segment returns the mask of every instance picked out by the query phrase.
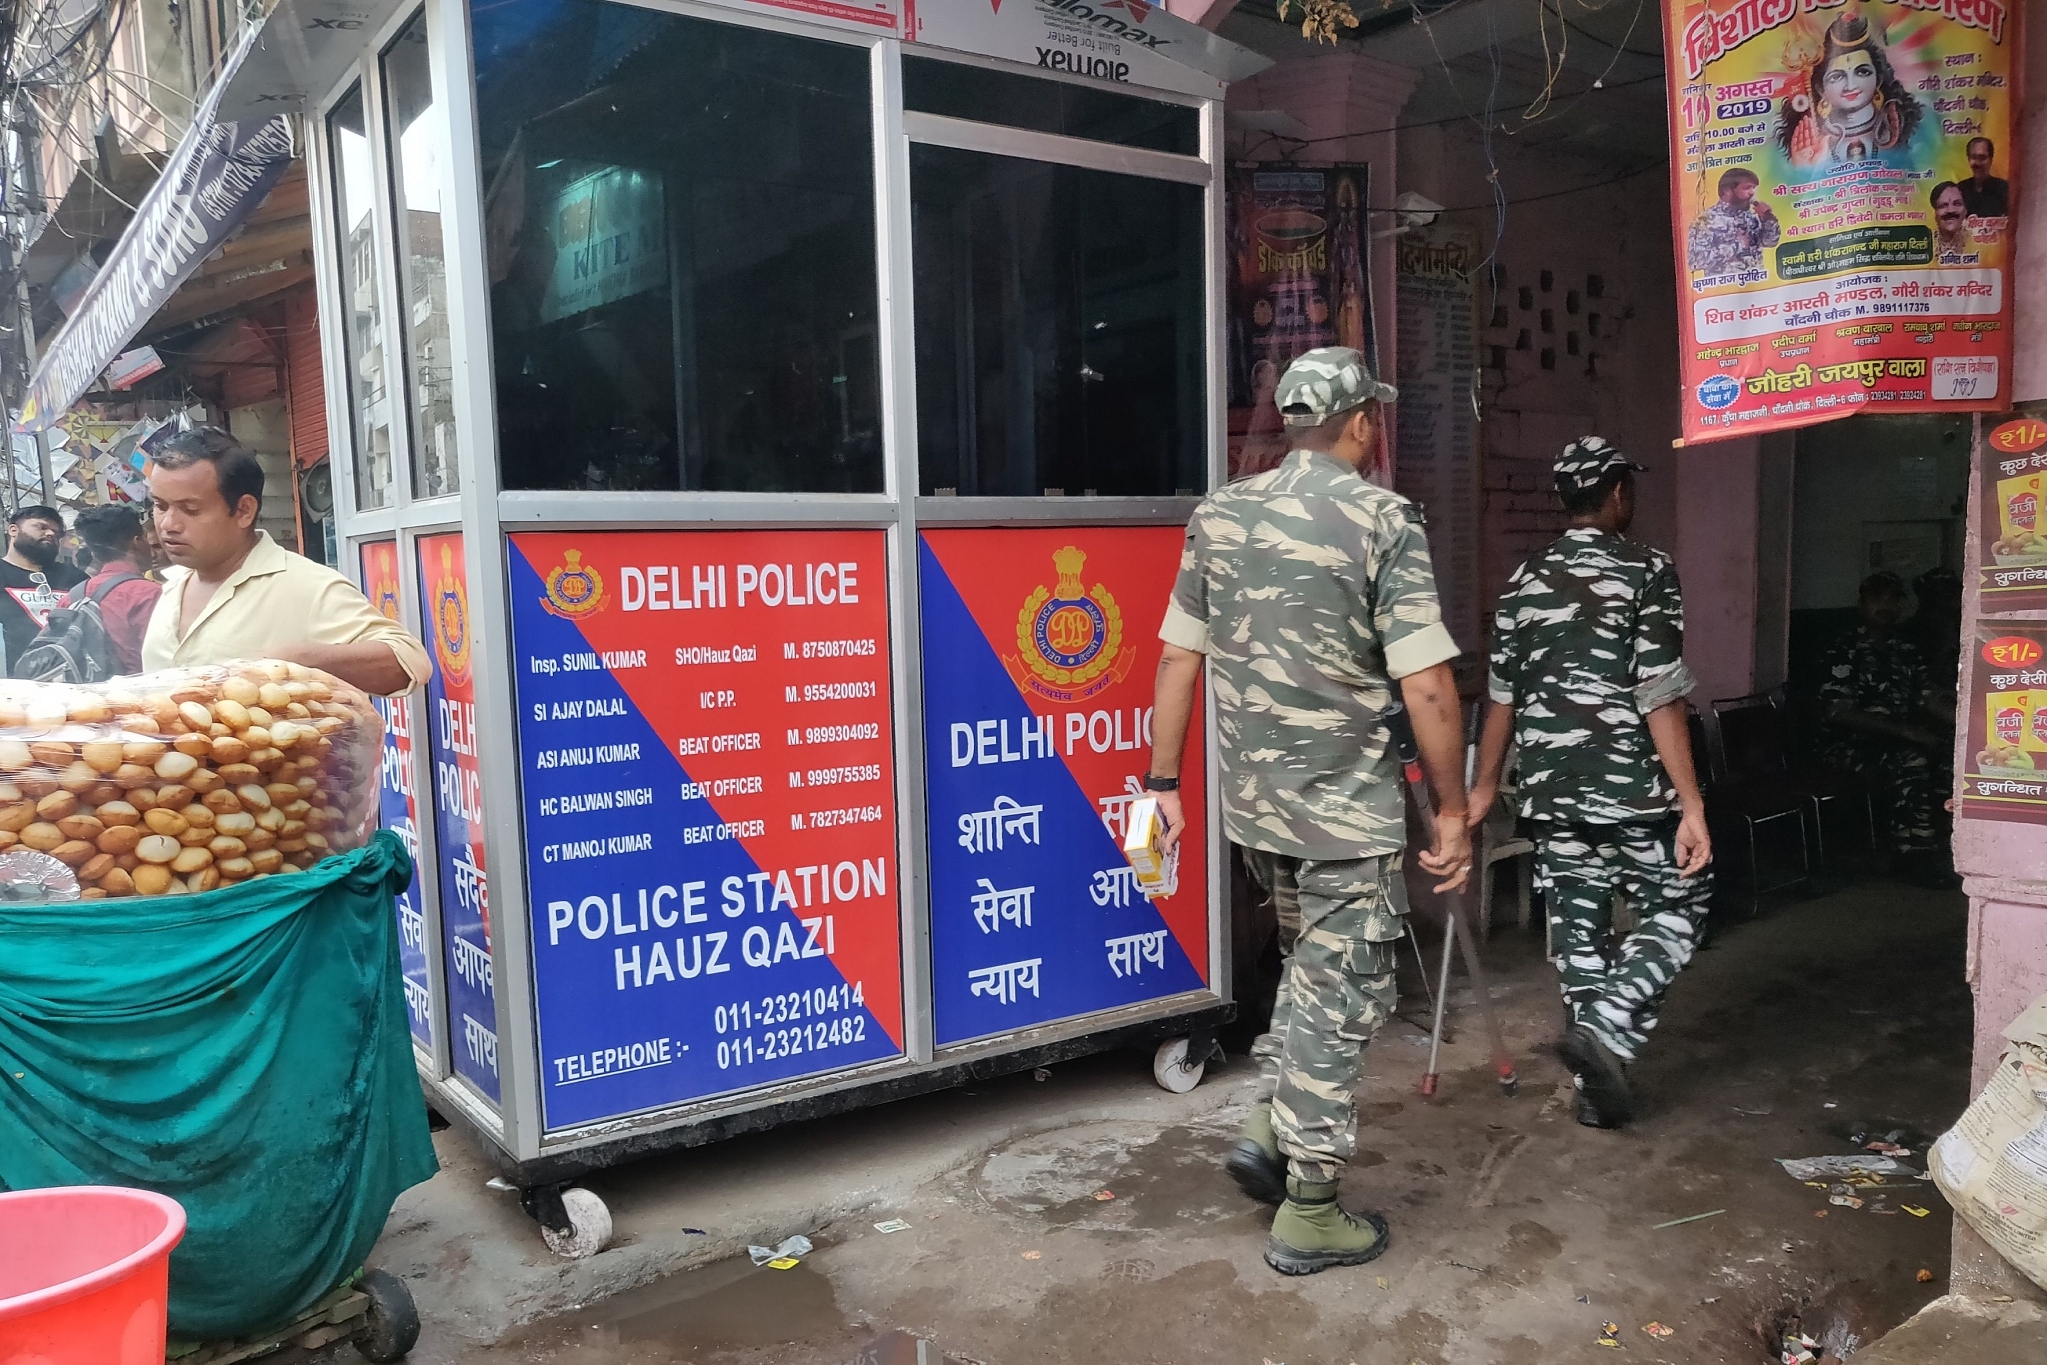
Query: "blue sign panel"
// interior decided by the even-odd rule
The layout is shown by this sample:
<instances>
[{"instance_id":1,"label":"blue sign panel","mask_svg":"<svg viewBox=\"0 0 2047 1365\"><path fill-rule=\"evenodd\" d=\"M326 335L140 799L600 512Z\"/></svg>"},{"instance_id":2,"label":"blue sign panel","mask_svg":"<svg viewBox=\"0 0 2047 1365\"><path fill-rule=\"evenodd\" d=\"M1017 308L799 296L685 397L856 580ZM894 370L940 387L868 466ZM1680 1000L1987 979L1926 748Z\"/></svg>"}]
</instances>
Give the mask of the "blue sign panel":
<instances>
[{"instance_id":1,"label":"blue sign panel","mask_svg":"<svg viewBox=\"0 0 2047 1365\"><path fill-rule=\"evenodd\" d=\"M498 1020L490 945L489 895L484 852L481 775L477 759L471 622L469 616L463 539L459 532L420 537L416 543L426 642L434 665L426 693L439 865L438 869L452 1064L455 1071L494 1102L499 1101Z\"/></svg>"},{"instance_id":2,"label":"blue sign panel","mask_svg":"<svg viewBox=\"0 0 2047 1365\"><path fill-rule=\"evenodd\" d=\"M415 859L413 878L395 902L403 983L411 1032L419 1045L431 1049L433 1034L426 948L425 919L418 861L420 850L412 761L416 707L413 697L373 699L383 722L383 752L379 793L380 824L396 833ZM375 607L392 620L400 620L396 541L367 541L359 548L364 592Z\"/></svg>"},{"instance_id":3,"label":"blue sign panel","mask_svg":"<svg viewBox=\"0 0 2047 1365\"><path fill-rule=\"evenodd\" d=\"M1149 691L1159 652L1154 628L1178 555L1178 528L929 531L921 542L927 788L929 796L932 971L936 1042L944 1045L1204 988L1206 906L1199 826L1191 826L1177 893L1153 902L1140 893L1116 837L1149 756ZM1188 771L1201 771L1198 746Z\"/></svg>"},{"instance_id":4,"label":"blue sign panel","mask_svg":"<svg viewBox=\"0 0 2047 1365\"><path fill-rule=\"evenodd\" d=\"M542 1102L547 1127L560 1128L901 1055L901 960L884 535L875 531L520 533L509 538L509 582Z\"/></svg>"}]
</instances>

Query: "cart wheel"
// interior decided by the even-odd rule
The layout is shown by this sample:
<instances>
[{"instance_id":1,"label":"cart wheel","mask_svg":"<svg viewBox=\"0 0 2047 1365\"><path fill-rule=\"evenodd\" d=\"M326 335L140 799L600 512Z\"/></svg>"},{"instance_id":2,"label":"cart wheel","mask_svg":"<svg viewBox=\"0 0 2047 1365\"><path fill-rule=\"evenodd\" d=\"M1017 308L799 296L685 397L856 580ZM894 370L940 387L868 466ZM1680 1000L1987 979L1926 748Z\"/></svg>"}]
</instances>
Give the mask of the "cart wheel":
<instances>
[{"instance_id":1,"label":"cart wheel","mask_svg":"<svg viewBox=\"0 0 2047 1365\"><path fill-rule=\"evenodd\" d=\"M353 1339L357 1350L368 1359L381 1365L399 1360L406 1356L416 1343L420 1332L420 1323L412 1296L402 1280L384 1271L370 1268L364 1272L356 1287L369 1300L364 1324Z\"/></svg>"},{"instance_id":2,"label":"cart wheel","mask_svg":"<svg viewBox=\"0 0 2047 1365\"><path fill-rule=\"evenodd\" d=\"M1205 1072L1206 1058L1193 1062L1188 1061L1189 1039L1182 1037L1163 1041L1156 1051L1153 1064L1154 1077L1160 1086L1172 1093L1183 1094L1189 1092L1199 1084Z\"/></svg>"},{"instance_id":3,"label":"cart wheel","mask_svg":"<svg viewBox=\"0 0 2047 1365\"><path fill-rule=\"evenodd\" d=\"M608 1208L598 1196L583 1187L569 1187L561 1191L561 1203L571 1228L565 1233L542 1224L543 1239L550 1250L568 1259L582 1259L596 1254L609 1246L613 1235L613 1223Z\"/></svg>"}]
</instances>

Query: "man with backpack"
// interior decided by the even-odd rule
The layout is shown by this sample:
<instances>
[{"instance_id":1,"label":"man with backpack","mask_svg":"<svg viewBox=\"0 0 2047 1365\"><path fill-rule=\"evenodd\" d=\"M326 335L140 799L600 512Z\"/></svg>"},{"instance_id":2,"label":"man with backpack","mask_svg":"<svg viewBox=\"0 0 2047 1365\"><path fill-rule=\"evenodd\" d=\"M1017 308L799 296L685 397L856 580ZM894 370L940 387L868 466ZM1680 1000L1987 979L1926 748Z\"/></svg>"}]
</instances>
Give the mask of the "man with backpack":
<instances>
[{"instance_id":1,"label":"man with backpack","mask_svg":"<svg viewBox=\"0 0 2047 1365\"><path fill-rule=\"evenodd\" d=\"M16 656L10 671L14 677L54 682L93 683L108 677L141 672L141 644L161 588L145 575L155 564L155 551L142 510L126 504L85 507L77 516L74 528L98 567L89 579L71 589L57 608L49 612L44 629Z\"/></svg>"},{"instance_id":2,"label":"man with backpack","mask_svg":"<svg viewBox=\"0 0 2047 1365\"><path fill-rule=\"evenodd\" d=\"M97 566L82 590L73 590L74 605L88 595L99 602L100 618L122 674L141 672L142 641L162 585L144 576L157 567L157 555L145 514L133 504L111 504L84 508L76 516L73 527L92 554Z\"/></svg>"}]
</instances>

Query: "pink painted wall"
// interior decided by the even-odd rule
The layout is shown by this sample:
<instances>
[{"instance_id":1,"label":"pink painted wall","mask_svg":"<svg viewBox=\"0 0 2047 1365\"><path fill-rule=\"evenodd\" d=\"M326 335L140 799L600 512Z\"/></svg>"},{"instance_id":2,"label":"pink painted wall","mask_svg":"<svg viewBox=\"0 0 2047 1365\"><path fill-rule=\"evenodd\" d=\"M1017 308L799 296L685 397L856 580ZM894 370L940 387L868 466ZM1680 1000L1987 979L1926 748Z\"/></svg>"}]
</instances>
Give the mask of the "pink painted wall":
<instances>
[{"instance_id":1,"label":"pink painted wall","mask_svg":"<svg viewBox=\"0 0 2047 1365\"><path fill-rule=\"evenodd\" d=\"M1764 488L1757 437L1678 451L1676 304L1667 183L1656 171L1611 183L1611 165L1544 150L1502 159L1502 181L1511 200L1538 195L1559 184L1598 185L1580 194L1511 204L1505 236L1497 242L1489 198L1486 163L1471 132L1455 123L1390 132L1417 80L1413 72L1351 51L1305 45L1229 93L1232 110L1285 110L1306 125L1314 160L1366 161L1373 167L1372 201L1383 207L1408 190L1450 207L1444 223L1478 233L1483 250L1497 249L1499 292L1479 284L1480 361L1484 367L1482 596L1490 603L1516 565L1563 529L1551 488L1550 464L1566 442L1589 433L1604 435L1645 466L1635 536L1674 554L1687 592L1687 657L1701 681L1700 699L1740 695L1781 677L1782 604L1758 614L1761 582L1781 597L1785 574L1758 574ZM1385 365L1395 367L1393 250L1383 236L1373 244L1374 309ZM1777 634L1764 642L1767 678L1758 675L1758 620ZM1389 213L1370 217L1375 233L1392 226ZM1555 351L1553 369L1539 363L1544 348ZM1780 534L1768 553L1788 555ZM1589 293L1595 275L1603 286L1600 298Z\"/></svg>"},{"instance_id":2,"label":"pink painted wall","mask_svg":"<svg viewBox=\"0 0 2047 1365\"><path fill-rule=\"evenodd\" d=\"M2002 1030L2047 988L2047 835L2038 826L1958 820L1954 837L1955 860L1971 899L1967 974L1977 1006L1971 1089L1980 1088L2003 1050ZM2025 28L2024 96L2016 255L2013 273L2015 294L2013 399L2020 402L2047 400L2047 314L2030 304L2047 272L2047 25L2035 14ZM1955 1243L1954 1281L1958 1288L2047 1299L1958 1221ZM1973 475L1969 504L1969 563L1975 563L1981 536ZM1965 599L1964 641L1972 640L1981 607L1971 580Z\"/></svg>"},{"instance_id":3,"label":"pink painted wall","mask_svg":"<svg viewBox=\"0 0 2047 1365\"><path fill-rule=\"evenodd\" d=\"M1685 593L1687 661L1699 682L1693 701L1703 709L1710 700L1748 694L1755 684L1760 457L1760 437L1746 437L1682 449L1675 460L1679 522L1675 554Z\"/></svg>"},{"instance_id":4,"label":"pink painted wall","mask_svg":"<svg viewBox=\"0 0 2047 1365\"><path fill-rule=\"evenodd\" d=\"M1169 13L1213 31L1231 11L1236 8L1237 0L1166 0L1165 7Z\"/></svg>"},{"instance_id":5,"label":"pink painted wall","mask_svg":"<svg viewBox=\"0 0 2047 1365\"><path fill-rule=\"evenodd\" d=\"M1418 80L1413 72L1343 48L1301 43L1298 52L1229 90L1227 110L1284 110L1300 120L1312 142L1300 156L1305 162L1367 162L1372 168L1371 200L1374 205L1389 205L1396 193L1396 143L1391 128ZM1374 244L1371 264L1373 310L1382 366L1387 374L1397 373L1393 255ZM1390 225L1390 213L1368 213L1367 232L1378 233Z\"/></svg>"},{"instance_id":6,"label":"pink painted wall","mask_svg":"<svg viewBox=\"0 0 2047 1365\"><path fill-rule=\"evenodd\" d=\"M2047 199L2047 111L2047 23L2036 13L2024 27L2025 51L2021 145L2024 166L2013 191L2018 195L2014 276L2019 282L2047 279L2047 213L2040 210ZM2028 310L2028 294L2022 290L2015 293L2014 369L2012 393L2017 400L2047 398L2047 327L2039 324L2037 307ZM2001 165L1996 168L2001 175L2010 173Z\"/></svg>"},{"instance_id":7,"label":"pink painted wall","mask_svg":"<svg viewBox=\"0 0 2047 1365\"><path fill-rule=\"evenodd\" d=\"M1564 522L1551 491L1551 462L1565 443L1587 433L1603 434L1644 465L1635 537L1673 553L1687 600L1687 658L1700 680L1699 700L1745 694L1757 686L1761 443L1751 438L1678 451L1669 444L1678 431L1676 304L1666 181L1653 173L1577 195L1510 205L1506 237L1500 244L1499 323L1488 289L1480 287L1482 362L1485 366L1484 582L1490 600L1517 564L1560 532ZM1486 200L1485 167L1478 148L1461 129L1451 126L1402 132L1397 187L1455 207ZM1518 185L1596 182L1611 170L1554 154L1519 157L1503 168ZM1479 232L1487 250L1493 246L1493 215L1482 208L1447 215L1453 224ZM1602 298L1586 292L1592 275L1603 282ZM1540 365L1544 347L1555 350L1555 368ZM1569 356L1567 341L1575 331L1582 354ZM1491 365L1494 346L1503 348L1504 368ZM1567 311L1571 293L1579 293L1579 313ZM1781 675L1779 650L1769 652L1772 668ZM1552 331L1540 330L1543 311L1550 311ZM1530 289L1530 309L1520 308L1522 288ZM1529 332L1529 349L1516 349L1523 331ZM1780 609L1768 617L1782 633ZM1789 555L1781 539L1770 553ZM1784 575L1770 578L1781 596Z\"/></svg>"}]
</instances>

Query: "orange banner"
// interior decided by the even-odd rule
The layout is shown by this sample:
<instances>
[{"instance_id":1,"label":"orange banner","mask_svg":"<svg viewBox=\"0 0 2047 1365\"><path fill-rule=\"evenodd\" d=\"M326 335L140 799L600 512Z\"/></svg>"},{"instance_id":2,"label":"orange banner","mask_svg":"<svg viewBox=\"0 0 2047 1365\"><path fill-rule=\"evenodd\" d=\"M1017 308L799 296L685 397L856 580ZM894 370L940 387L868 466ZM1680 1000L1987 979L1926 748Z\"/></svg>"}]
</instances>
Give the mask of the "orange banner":
<instances>
[{"instance_id":1,"label":"orange banner","mask_svg":"<svg viewBox=\"0 0 2047 1365\"><path fill-rule=\"evenodd\" d=\"M1681 318L1683 441L1692 443L1806 425L1859 412L1997 411L2009 406L2018 23L2010 0L1666 0L1674 228Z\"/></svg>"}]
</instances>

